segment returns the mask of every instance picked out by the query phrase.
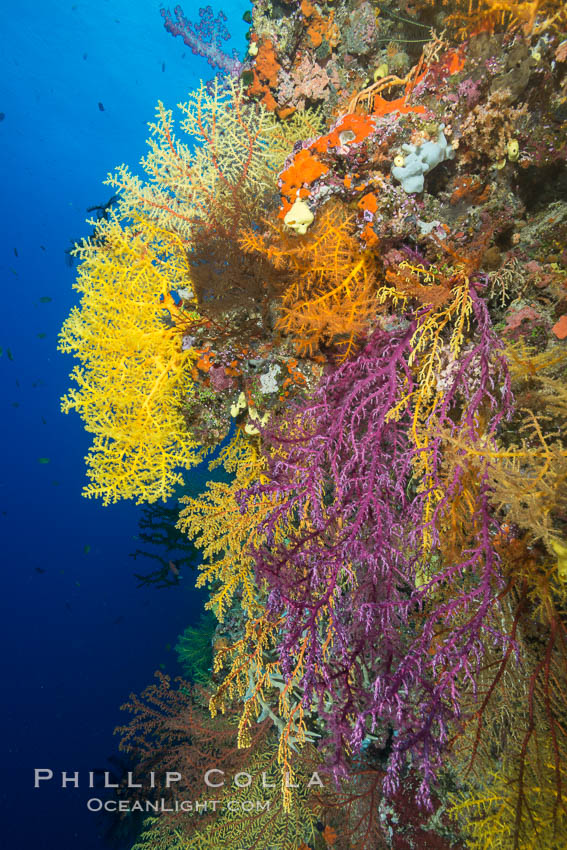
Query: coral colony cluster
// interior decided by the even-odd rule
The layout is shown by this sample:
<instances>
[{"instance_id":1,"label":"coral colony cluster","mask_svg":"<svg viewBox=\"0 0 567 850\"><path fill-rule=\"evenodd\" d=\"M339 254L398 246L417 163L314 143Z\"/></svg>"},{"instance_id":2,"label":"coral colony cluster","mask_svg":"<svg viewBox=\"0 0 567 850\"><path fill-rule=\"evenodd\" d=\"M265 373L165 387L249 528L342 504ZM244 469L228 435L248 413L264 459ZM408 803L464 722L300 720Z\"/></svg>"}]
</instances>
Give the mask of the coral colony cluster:
<instances>
[{"instance_id":1,"label":"coral colony cluster","mask_svg":"<svg viewBox=\"0 0 567 850\"><path fill-rule=\"evenodd\" d=\"M165 26L222 71L174 110L159 102L141 177L122 164L108 181L120 202L77 248L81 302L62 326L60 349L80 359L62 408L77 411L93 436L85 495L109 504L125 498L151 504L180 494L192 468L215 449L210 482L200 497L184 495L177 527L203 550L198 585L210 589L212 666L189 682L163 677L127 705L134 717L120 732L139 772L180 769L191 792L202 796L205 765L253 777L249 785L218 788L215 809L153 814L136 840L135 850L225 848L357 850L460 847L474 850L567 849L567 450L562 442L567 421L567 12L560 0L383 0L255 0L244 62L222 54L226 17L203 8L198 26L164 9ZM197 662L187 632L177 651L191 671Z\"/></svg>"}]
</instances>

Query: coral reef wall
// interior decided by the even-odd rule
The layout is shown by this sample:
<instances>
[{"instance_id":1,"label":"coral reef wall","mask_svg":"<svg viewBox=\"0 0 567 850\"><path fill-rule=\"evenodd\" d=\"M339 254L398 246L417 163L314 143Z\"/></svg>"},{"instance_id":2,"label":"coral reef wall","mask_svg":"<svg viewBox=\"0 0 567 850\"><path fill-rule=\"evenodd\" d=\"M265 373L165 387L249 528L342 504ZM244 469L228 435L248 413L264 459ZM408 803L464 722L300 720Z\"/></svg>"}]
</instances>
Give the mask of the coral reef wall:
<instances>
[{"instance_id":1,"label":"coral reef wall","mask_svg":"<svg viewBox=\"0 0 567 850\"><path fill-rule=\"evenodd\" d=\"M203 551L198 586L209 586L211 669L203 670L185 632L178 649L195 681L172 684L165 678L127 706L134 718L119 731L141 774L150 765L182 764L193 787L207 758L227 772L241 769L254 777L237 815L226 807L214 816L153 817L135 845L137 849L238 847L261 848L372 850L376 848L567 848L567 190L567 13L562 2L406 0L399 2L257 0L250 14L246 58L221 57L224 18L204 9L199 31L179 9L163 13L166 28L203 52L221 72L173 110L160 102L140 177L123 164L108 181L120 196L115 213L77 248L81 302L62 327L61 349L80 359L62 409L76 409L93 435L86 494L109 503L125 497L149 503L167 499L211 448L219 447L206 492L183 500L177 526Z\"/></svg>"}]
</instances>

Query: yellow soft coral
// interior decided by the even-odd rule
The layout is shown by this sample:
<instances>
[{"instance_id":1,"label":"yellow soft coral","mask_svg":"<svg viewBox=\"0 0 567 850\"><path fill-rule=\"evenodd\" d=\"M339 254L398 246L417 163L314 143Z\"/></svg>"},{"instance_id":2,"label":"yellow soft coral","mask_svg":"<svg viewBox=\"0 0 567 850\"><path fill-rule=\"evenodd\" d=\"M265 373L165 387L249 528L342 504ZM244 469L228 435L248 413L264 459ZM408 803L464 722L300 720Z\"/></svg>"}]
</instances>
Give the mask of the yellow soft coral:
<instances>
[{"instance_id":1,"label":"yellow soft coral","mask_svg":"<svg viewBox=\"0 0 567 850\"><path fill-rule=\"evenodd\" d=\"M551 543L551 547L557 557L557 565L558 575L561 580L562 581L567 583L567 545L562 541L553 540Z\"/></svg>"},{"instance_id":2,"label":"yellow soft coral","mask_svg":"<svg viewBox=\"0 0 567 850\"><path fill-rule=\"evenodd\" d=\"M566 850L567 811L562 791L567 780L567 773L563 753L555 753L551 744L535 731L524 753L515 754L515 759L505 758L500 766L495 759L495 770L483 776L481 784L473 782L458 794L451 794L449 813L454 819L459 820L466 831L468 850L533 850Z\"/></svg>"},{"instance_id":3,"label":"yellow soft coral","mask_svg":"<svg viewBox=\"0 0 567 850\"><path fill-rule=\"evenodd\" d=\"M151 123L150 153L141 161L149 179L142 180L122 164L107 181L119 194L119 209L122 216L140 215L175 233L189 245L198 231L224 239L234 236L243 222L248 223L249 217L261 209L265 192L275 187L276 172L269 158L270 134L276 138L264 106L254 107L246 100L242 87L229 78L221 82L217 77L210 86L202 83L199 89L189 94L187 102L177 105L184 117L180 125L187 141L176 138L173 113L158 102L156 123Z\"/></svg>"},{"instance_id":4,"label":"yellow soft coral","mask_svg":"<svg viewBox=\"0 0 567 850\"><path fill-rule=\"evenodd\" d=\"M249 615L258 613L257 590L254 575L254 561L248 550L250 546L257 546L263 541L256 530L259 522L267 516L274 504L265 497L252 513L242 513L236 497L238 491L261 479L265 464L255 447L238 432L233 440L220 454L220 459L229 473L235 473L232 482L209 482L204 495L195 498L183 497L181 501L187 506L181 511L178 528L189 535L197 546L203 550L204 563L200 567L201 572L197 582L197 588L209 584L215 588L207 607L213 610L219 621L223 622L225 611L231 607L235 594L241 597L240 604Z\"/></svg>"},{"instance_id":5,"label":"yellow soft coral","mask_svg":"<svg viewBox=\"0 0 567 850\"><path fill-rule=\"evenodd\" d=\"M80 363L70 375L77 385L62 398L62 411L76 410L84 420L86 430L94 434L93 444L86 458L90 482L84 489L84 496L101 498L105 505L126 497L147 502L167 499L176 484L182 483L180 468L189 468L201 459L198 447L189 436L179 407L191 392L190 353L182 351L180 335L171 319L168 307L173 308L170 291L187 286L188 274L186 257L177 238L147 223L125 228L115 218L99 223L95 236L78 247L75 251L82 261L75 287L83 295L80 307L74 307L61 330L59 349L78 358Z\"/></svg>"}]
</instances>

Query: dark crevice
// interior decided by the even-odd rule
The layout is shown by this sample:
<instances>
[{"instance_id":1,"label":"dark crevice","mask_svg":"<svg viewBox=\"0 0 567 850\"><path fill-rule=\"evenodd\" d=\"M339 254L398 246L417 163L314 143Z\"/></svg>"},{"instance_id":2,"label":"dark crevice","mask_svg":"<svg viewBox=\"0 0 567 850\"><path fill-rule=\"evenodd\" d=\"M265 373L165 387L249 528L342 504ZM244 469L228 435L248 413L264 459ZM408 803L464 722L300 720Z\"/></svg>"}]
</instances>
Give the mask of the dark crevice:
<instances>
[{"instance_id":1,"label":"dark crevice","mask_svg":"<svg viewBox=\"0 0 567 850\"><path fill-rule=\"evenodd\" d=\"M517 192L523 203L527 212L536 212L544 209L552 203L567 199L567 168L564 162L559 162L543 167L531 166L519 172L517 186Z\"/></svg>"}]
</instances>

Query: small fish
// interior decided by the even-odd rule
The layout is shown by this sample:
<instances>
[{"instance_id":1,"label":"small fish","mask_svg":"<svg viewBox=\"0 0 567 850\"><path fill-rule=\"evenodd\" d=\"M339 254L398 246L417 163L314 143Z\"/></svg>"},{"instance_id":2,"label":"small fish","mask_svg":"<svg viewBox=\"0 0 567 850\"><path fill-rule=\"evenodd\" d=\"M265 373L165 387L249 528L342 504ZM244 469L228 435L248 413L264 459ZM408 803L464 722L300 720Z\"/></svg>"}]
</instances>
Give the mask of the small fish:
<instances>
[{"instance_id":1,"label":"small fish","mask_svg":"<svg viewBox=\"0 0 567 850\"><path fill-rule=\"evenodd\" d=\"M0 347L0 357L2 357L3 353L3 348Z\"/></svg>"},{"instance_id":2,"label":"small fish","mask_svg":"<svg viewBox=\"0 0 567 850\"><path fill-rule=\"evenodd\" d=\"M12 352L10 348L9 347L6 351L8 359L11 361L15 360ZM18 385L19 387L19 383L17 381Z\"/></svg>"},{"instance_id":3,"label":"small fish","mask_svg":"<svg viewBox=\"0 0 567 850\"><path fill-rule=\"evenodd\" d=\"M47 422L45 418L43 417L41 417L41 420L43 425L47 425Z\"/></svg>"},{"instance_id":4,"label":"small fish","mask_svg":"<svg viewBox=\"0 0 567 850\"><path fill-rule=\"evenodd\" d=\"M44 339L46 336L46 334L44 333L38 333L37 336L40 339Z\"/></svg>"},{"instance_id":5,"label":"small fish","mask_svg":"<svg viewBox=\"0 0 567 850\"><path fill-rule=\"evenodd\" d=\"M160 662L159 667L161 670L165 670L166 669L165 664L161 663Z\"/></svg>"},{"instance_id":6,"label":"small fish","mask_svg":"<svg viewBox=\"0 0 567 850\"><path fill-rule=\"evenodd\" d=\"M177 566L174 562L170 560L168 563L169 565L170 570L175 577L179 577L179 570Z\"/></svg>"},{"instance_id":7,"label":"small fish","mask_svg":"<svg viewBox=\"0 0 567 850\"><path fill-rule=\"evenodd\" d=\"M82 586L81 585L79 581L75 581L75 585L78 587Z\"/></svg>"},{"instance_id":8,"label":"small fish","mask_svg":"<svg viewBox=\"0 0 567 850\"><path fill-rule=\"evenodd\" d=\"M49 303L53 301L52 297L47 296L43 296L39 298L40 303Z\"/></svg>"},{"instance_id":9,"label":"small fish","mask_svg":"<svg viewBox=\"0 0 567 850\"><path fill-rule=\"evenodd\" d=\"M36 566L35 571L40 574L43 574L47 571L46 570Z\"/></svg>"},{"instance_id":10,"label":"small fish","mask_svg":"<svg viewBox=\"0 0 567 850\"><path fill-rule=\"evenodd\" d=\"M14 247L14 254L17 258L19 256L18 253L17 249L18 248Z\"/></svg>"},{"instance_id":11,"label":"small fish","mask_svg":"<svg viewBox=\"0 0 567 850\"><path fill-rule=\"evenodd\" d=\"M12 407L17 408L20 406L19 402L12 402Z\"/></svg>"},{"instance_id":12,"label":"small fish","mask_svg":"<svg viewBox=\"0 0 567 850\"><path fill-rule=\"evenodd\" d=\"M86 60L88 55L87 53L84 53L82 58L84 59L82 60Z\"/></svg>"},{"instance_id":13,"label":"small fish","mask_svg":"<svg viewBox=\"0 0 567 850\"><path fill-rule=\"evenodd\" d=\"M45 246L44 245L40 245L41 250L45 252L46 250Z\"/></svg>"},{"instance_id":14,"label":"small fish","mask_svg":"<svg viewBox=\"0 0 567 850\"><path fill-rule=\"evenodd\" d=\"M163 73L164 71L165 73L165 62L162 62L161 68Z\"/></svg>"},{"instance_id":15,"label":"small fish","mask_svg":"<svg viewBox=\"0 0 567 850\"><path fill-rule=\"evenodd\" d=\"M50 483L52 483L52 486L60 486L60 482L58 480L54 480Z\"/></svg>"},{"instance_id":16,"label":"small fish","mask_svg":"<svg viewBox=\"0 0 567 850\"><path fill-rule=\"evenodd\" d=\"M171 644L169 643L167 643L165 647L166 651L171 651Z\"/></svg>"},{"instance_id":17,"label":"small fish","mask_svg":"<svg viewBox=\"0 0 567 850\"><path fill-rule=\"evenodd\" d=\"M3 121L5 118L6 117L4 112L0 112L0 121Z\"/></svg>"},{"instance_id":18,"label":"small fish","mask_svg":"<svg viewBox=\"0 0 567 850\"><path fill-rule=\"evenodd\" d=\"M113 624L120 624L122 621L123 623L124 618L123 616L120 616L113 620Z\"/></svg>"},{"instance_id":19,"label":"small fish","mask_svg":"<svg viewBox=\"0 0 567 850\"><path fill-rule=\"evenodd\" d=\"M98 107L101 112L104 111L105 111L104 104L103 106L102 102L98 102Z\"/></svg>"},{"instance_id":20,"label":"small fish","mask_svg":"<svg viewBox=\"0 0 567 850\"><path fill-rule=\"evenodd\" d=\"M17 277L18 277L18 274L16 270L11 267L10 266L10 270L13 275Z\"/></svg>"},{"instance_id":21,"label":"small fish","mask_svg":"<svg viewBox=\"0 0 567 850\"><path fill-rule=\"evenodd\" d=\"M42 457L38 458L38 463L42 465L45 465L50 463L50 458L45 457Z\"/></svg>"},{"instance_id":22,"label":"small fish","mask_svg":"<svg viewBox=\"0 0 567 850\"><path fill-rule=\"evenodd\" d=\"M84 547L84 554L88 554L91 550L91 546L88 544L87 543Z\"/></svg>"}]
</instances>

